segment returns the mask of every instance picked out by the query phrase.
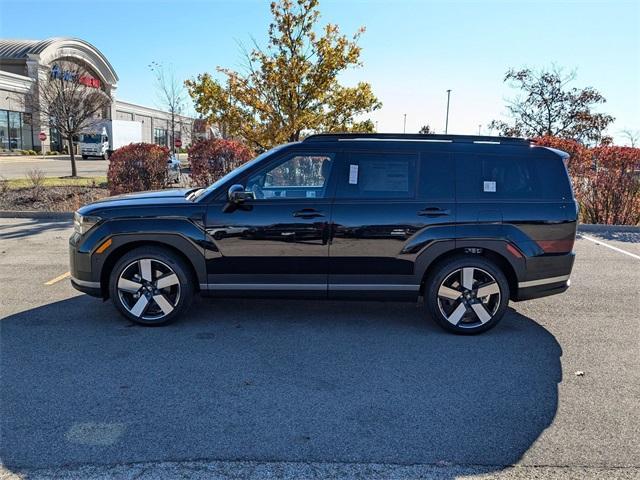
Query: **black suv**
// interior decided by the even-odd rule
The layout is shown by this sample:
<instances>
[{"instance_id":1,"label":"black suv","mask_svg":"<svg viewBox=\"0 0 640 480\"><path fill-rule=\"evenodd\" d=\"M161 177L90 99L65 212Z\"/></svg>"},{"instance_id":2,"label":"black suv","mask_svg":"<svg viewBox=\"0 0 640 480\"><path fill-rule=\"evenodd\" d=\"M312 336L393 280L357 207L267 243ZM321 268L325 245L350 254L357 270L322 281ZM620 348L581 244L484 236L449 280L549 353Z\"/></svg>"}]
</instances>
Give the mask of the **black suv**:
<instances>
[{"instance_id":1,"label":"black suv","mask_svg":"<svg viewBox=\"0 0 640 480\"><path fill-rule=\"evenodd\" d=\"M271 149L205 188L151 192L113 197L82 207L75 215L75 232L70 240L72 285L80 291L112 300L123 315L146 326L169 323L186 310L195 292L216 296L274 296L418 301L422 296L431 317L444 328L457 333L478 333L495 326L504 314L509 300L519 301L564 292L569 286L578 213L566 168L567 154L523 139L463 136L367 134L322 134Z\"/></svg>"}]
</instances>

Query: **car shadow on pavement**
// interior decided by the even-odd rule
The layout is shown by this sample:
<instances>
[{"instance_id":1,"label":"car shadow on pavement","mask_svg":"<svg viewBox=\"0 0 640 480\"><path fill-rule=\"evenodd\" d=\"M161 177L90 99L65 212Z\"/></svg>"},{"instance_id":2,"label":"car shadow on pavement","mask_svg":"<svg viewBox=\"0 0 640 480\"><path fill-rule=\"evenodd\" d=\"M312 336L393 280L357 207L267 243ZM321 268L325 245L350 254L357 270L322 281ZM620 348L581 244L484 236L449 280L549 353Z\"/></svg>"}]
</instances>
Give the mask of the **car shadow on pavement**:
<instances>
[{"instance_id":1,"label":"car shadow on pavement","mask_svg":"<svg viewBox=\"0 0 640 480\"><path fill-rule=\"evenodd\" d=\"M196 299L187 318L163 328L138 328L119 316L112 305L83 295L8 316L0 321L2 433L1 461L12 470L88 463L101 464L147 461L177 461L194 459L484 465L490 471L516 463L554 419L558 401L557 385L561 379L561 348L553 336L533 320L511 309L498 327L480 336L466 337L447 334L425 319L424 308L402 303Z\"/></svg>"},{"instance_id":2,"label":"car shadow on pavement","mask_svg":"<svg viewBox=\"0 0 640 480\"><path fill-rule=\"evenodd\" d=\"M54 220L26 219L23 223L3 224L0 217L0 239L7 239L22 238L39 234L39 233L51 231L68 231L72 224L72 220Z\"/></svg>"}]
</instances>

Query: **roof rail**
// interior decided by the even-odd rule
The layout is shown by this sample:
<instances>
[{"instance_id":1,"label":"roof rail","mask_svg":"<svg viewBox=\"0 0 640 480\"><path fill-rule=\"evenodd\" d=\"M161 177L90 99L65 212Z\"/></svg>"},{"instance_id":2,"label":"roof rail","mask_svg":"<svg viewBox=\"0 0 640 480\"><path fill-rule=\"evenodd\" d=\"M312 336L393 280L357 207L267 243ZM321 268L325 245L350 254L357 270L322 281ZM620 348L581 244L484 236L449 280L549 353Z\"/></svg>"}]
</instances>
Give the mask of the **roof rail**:
<instances>
[{"instance_id":1,"label":"roof rail","mask_svg":"<svg viewBox=\"0 0 640 480\"><path fill-rule=\"evenodd\" d=\"M435 142L458 143L484 143L493 144L528 145L533 144L532 140L523 138L491 136L463 135L420 134L369 133L322 133L308 136L302 141L307 142L351 141L414 141Z\"/></svg>"}]
</instances>

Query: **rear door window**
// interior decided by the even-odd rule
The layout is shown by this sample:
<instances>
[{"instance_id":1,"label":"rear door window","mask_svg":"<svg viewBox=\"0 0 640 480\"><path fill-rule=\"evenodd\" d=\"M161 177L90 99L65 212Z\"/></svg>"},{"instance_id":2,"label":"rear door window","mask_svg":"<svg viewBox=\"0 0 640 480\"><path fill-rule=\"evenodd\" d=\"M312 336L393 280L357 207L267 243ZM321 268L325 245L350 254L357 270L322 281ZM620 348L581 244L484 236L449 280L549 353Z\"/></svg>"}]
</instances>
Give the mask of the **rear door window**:
<instances>
[{"instance_id":1,"label":"rear door window","mask_svg":"<svg viewBox=\"0 0 640 480\"><path fill-rule=\"evenodd\" d=\"M402 153L358 153L347 154L342 167L337 193L337 198L374 199L382 198L395 199L409 199L415 197L416 167L417 155Z\"/></svg>"}]
</instances>

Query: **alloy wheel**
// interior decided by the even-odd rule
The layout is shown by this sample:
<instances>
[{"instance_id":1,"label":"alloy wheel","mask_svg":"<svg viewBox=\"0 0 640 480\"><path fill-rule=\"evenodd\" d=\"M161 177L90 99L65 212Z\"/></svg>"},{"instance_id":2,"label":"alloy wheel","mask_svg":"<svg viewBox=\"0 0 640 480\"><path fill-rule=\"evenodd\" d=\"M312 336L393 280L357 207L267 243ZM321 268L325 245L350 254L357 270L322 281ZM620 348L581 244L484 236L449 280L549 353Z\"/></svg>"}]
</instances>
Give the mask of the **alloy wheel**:
<instances>
[{"instance_id":1,"label":"alloy wheel","mask_svg":"<svg viewBox=\"0 0 640 480\"><path fill-rule=\"evenodd\" d=\"M132 262L123 269L118 279L117 290L120 301L126 310L132 315L146 321L155 321L163 319L175 309L180 299L180 281L174 270L165 263L155 259L143 258Z\"/></svg>"},{"instance_id":2,"label":"alloy wheel","mask_svg":"<svg viewBox=\"0 0 640 480\"><path fill-rule=\"evenodd\" d=\"M500 286L494 277L483 269L468 266L458 269L449 274L440 285L437 294L437 302L441 313L448 322L460 328L474 328L485 324L491 320L500 306Z\"/></svg>"}]
</instances>

